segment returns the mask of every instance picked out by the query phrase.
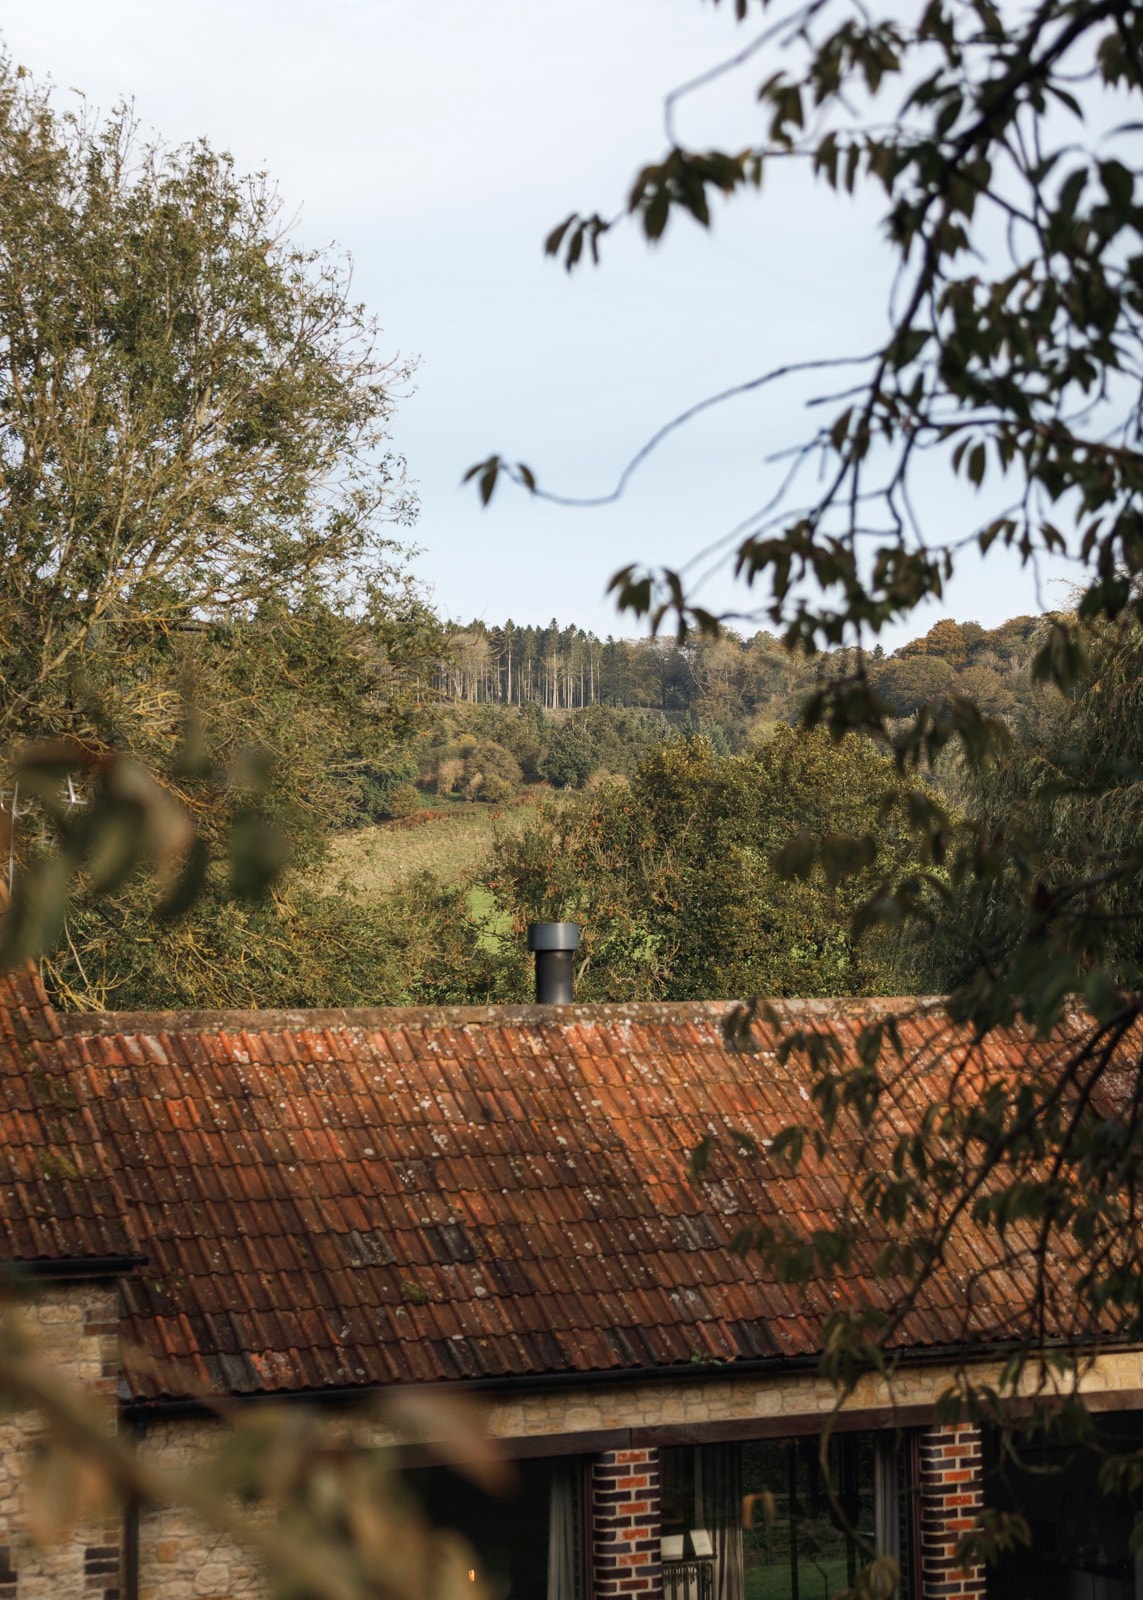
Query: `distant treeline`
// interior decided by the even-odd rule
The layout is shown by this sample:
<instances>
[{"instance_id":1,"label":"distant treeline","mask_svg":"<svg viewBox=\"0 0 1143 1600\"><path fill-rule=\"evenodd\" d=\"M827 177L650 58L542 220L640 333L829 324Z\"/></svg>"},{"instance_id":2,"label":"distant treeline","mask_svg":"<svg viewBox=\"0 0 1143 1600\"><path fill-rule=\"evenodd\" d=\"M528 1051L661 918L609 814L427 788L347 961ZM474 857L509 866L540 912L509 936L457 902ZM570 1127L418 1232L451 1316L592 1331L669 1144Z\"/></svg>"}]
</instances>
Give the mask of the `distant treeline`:
<instances>
[{"instance_id":1,"label":"distant treeline","mask_svg":"<svg viewBox=\"0 0 1143 1600\"><path fill-rule=\"evenodd\" d=\"M554 712L594 706L654 710L668 717L718 722L731 736L756 720L794 720L800 700L822 671L825 661L789 655L775 636L761 630L747 638L728 631L716 639L694 638L681 645L668 638L604 639L577 628L519 626L510 621L496 627L477 621L450 633L448 654L437 669L436 688L445 699L464 704L535 705ZM985 710L998 715L1013 712L1030 691L1026 668L1040 619L1019 616L990 631L975 622L939 621L927 635L886 656L879 646L871 657L877 687L892 710L906 716L927 698L970 693Z\"/></svg>"}]
</instances>

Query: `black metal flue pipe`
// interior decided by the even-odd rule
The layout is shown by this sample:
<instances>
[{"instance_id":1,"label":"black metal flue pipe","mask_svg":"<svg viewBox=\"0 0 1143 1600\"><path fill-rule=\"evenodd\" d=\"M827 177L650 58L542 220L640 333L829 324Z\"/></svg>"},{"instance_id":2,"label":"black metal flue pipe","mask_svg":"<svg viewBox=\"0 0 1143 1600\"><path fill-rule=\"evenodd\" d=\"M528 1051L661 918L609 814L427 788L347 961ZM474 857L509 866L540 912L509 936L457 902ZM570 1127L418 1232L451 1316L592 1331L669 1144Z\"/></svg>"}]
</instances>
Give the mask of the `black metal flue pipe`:
<instances>
[{"instance_id":1,"label":"black metal flue pipe","mask_svg":"<svg viewBox=\"0 0 1143 1600\"><path fill-rule=\"evenodd\" d=\"M535 953L535 997L538 1004L572 1004L574 997L573 972L573 957L580 944L580 931L577 924L569 922L533 923L528 926L528 949Z\"/></svg>"}]
</instances>

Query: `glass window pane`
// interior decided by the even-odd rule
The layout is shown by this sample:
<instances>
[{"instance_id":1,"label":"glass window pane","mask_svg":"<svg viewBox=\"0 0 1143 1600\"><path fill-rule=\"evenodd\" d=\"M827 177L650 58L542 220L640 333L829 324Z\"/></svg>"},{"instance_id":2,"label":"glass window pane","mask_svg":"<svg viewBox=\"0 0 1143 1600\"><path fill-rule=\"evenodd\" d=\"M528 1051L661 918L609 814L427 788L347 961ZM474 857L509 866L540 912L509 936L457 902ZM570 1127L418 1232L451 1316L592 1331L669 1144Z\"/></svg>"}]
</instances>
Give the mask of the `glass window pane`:
<instances>
[{"instance_id":1,"label":"glass window pane","mask_svg":"<svg viewBox=\"0 0 1143 1600\"><path fill-rule=\"evenodd\" d=\"M756 1498L753 1526L744 1532L744 1600L827 1600L850 1585L865 1557L849 1528L872 1547L875 1533L874 1506L875 1445L872 1434L834 1435L829 1444L829 1488L819 1460L819 1440L812 1436L790 1441L755 1441L743 1446L743 1493ZM769 1527L763 1514L761 1495L771 1495L775 1514Z\"/></svg>"}]
</instances>

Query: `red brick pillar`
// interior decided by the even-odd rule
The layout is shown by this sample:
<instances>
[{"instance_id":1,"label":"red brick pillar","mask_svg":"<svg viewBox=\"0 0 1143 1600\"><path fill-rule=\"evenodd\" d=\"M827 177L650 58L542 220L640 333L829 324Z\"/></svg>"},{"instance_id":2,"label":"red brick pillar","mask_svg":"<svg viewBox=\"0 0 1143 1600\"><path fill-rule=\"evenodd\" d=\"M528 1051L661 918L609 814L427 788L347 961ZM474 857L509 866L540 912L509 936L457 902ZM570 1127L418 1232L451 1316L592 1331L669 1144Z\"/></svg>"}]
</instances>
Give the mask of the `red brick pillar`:
<instances>
[{"instance_id":1,"label":"red brick pillar","mask_svg":"<svg viewBox=\"0 0 1143 1600\"><path fill-rule=\"evenodd\" d=\"M643 1600L662 1600L660 1489L658 1450L652 1448L617 1450L602 1455L592 1469L592 1524L593 1588L595 1600L620 1600L631 1595Z\"/></svg>"},{"instance_id":2,"label":"red brick pillar","mask_svg":"<svg viewBox=\"0 0 1143 1600\"><path fill-rule=\"evenodd\" d=\"M959 1567L955 1553L958 1540L975 1526L977 1514L983 1509L980 1430L974 1423L931 1427L920 1436L921 1539L920 1564L920 1600L941 1600L950 1596L960 1600L982 1600L986 1593L985 1566Z\"/></svg>"}]
</instances>

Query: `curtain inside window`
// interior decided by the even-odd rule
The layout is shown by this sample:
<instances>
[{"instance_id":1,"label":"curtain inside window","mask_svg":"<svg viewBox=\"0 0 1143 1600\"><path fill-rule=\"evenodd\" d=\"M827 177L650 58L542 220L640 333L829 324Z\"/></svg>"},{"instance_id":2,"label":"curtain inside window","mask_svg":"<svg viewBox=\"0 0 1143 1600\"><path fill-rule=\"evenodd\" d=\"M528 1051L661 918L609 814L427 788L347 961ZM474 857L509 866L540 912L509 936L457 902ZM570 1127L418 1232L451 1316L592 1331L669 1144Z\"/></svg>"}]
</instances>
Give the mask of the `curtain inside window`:
<instances>
[{"instance_id":1,"label":"curtain inside window","mask_svg":"<svg viewBox=\"0 0 1143 1600\"><path fill-rule=\"evenodd\" d=\"M899 1569L903 1568L900 1516L898 1441L894 1434L882 1434L876 1438L875 1473L875 1533L876 1551L879 1556L891 1557L897 1564Z\"/></svg>"},{"instance_id":2,"label":"curtain inside window","mask_svg":"<svg viewBox=\"0 0 1143 1600\"><path fill-rule=\"evenodd\" d=\"M580 1600L583 1593L582 1570L582 1538L581 1471L578 1459L556 1461L552 1472L550 1494L547 1600Z\"/></svg>"},{"instance_id":3,"label":"curtain inside window","mask_svg":"<svg viewBox=\"0 0 1143 1600\"><path fill-rule=\"evenodd\" d=\"M741 1453L738 1444L721 1444L703 1447L696 1452L696 1500L699 1516L698 1525L710 1532L715 1557L714 1600L743 1600L742 1490Z\"/></svg>"}]
</instances>

